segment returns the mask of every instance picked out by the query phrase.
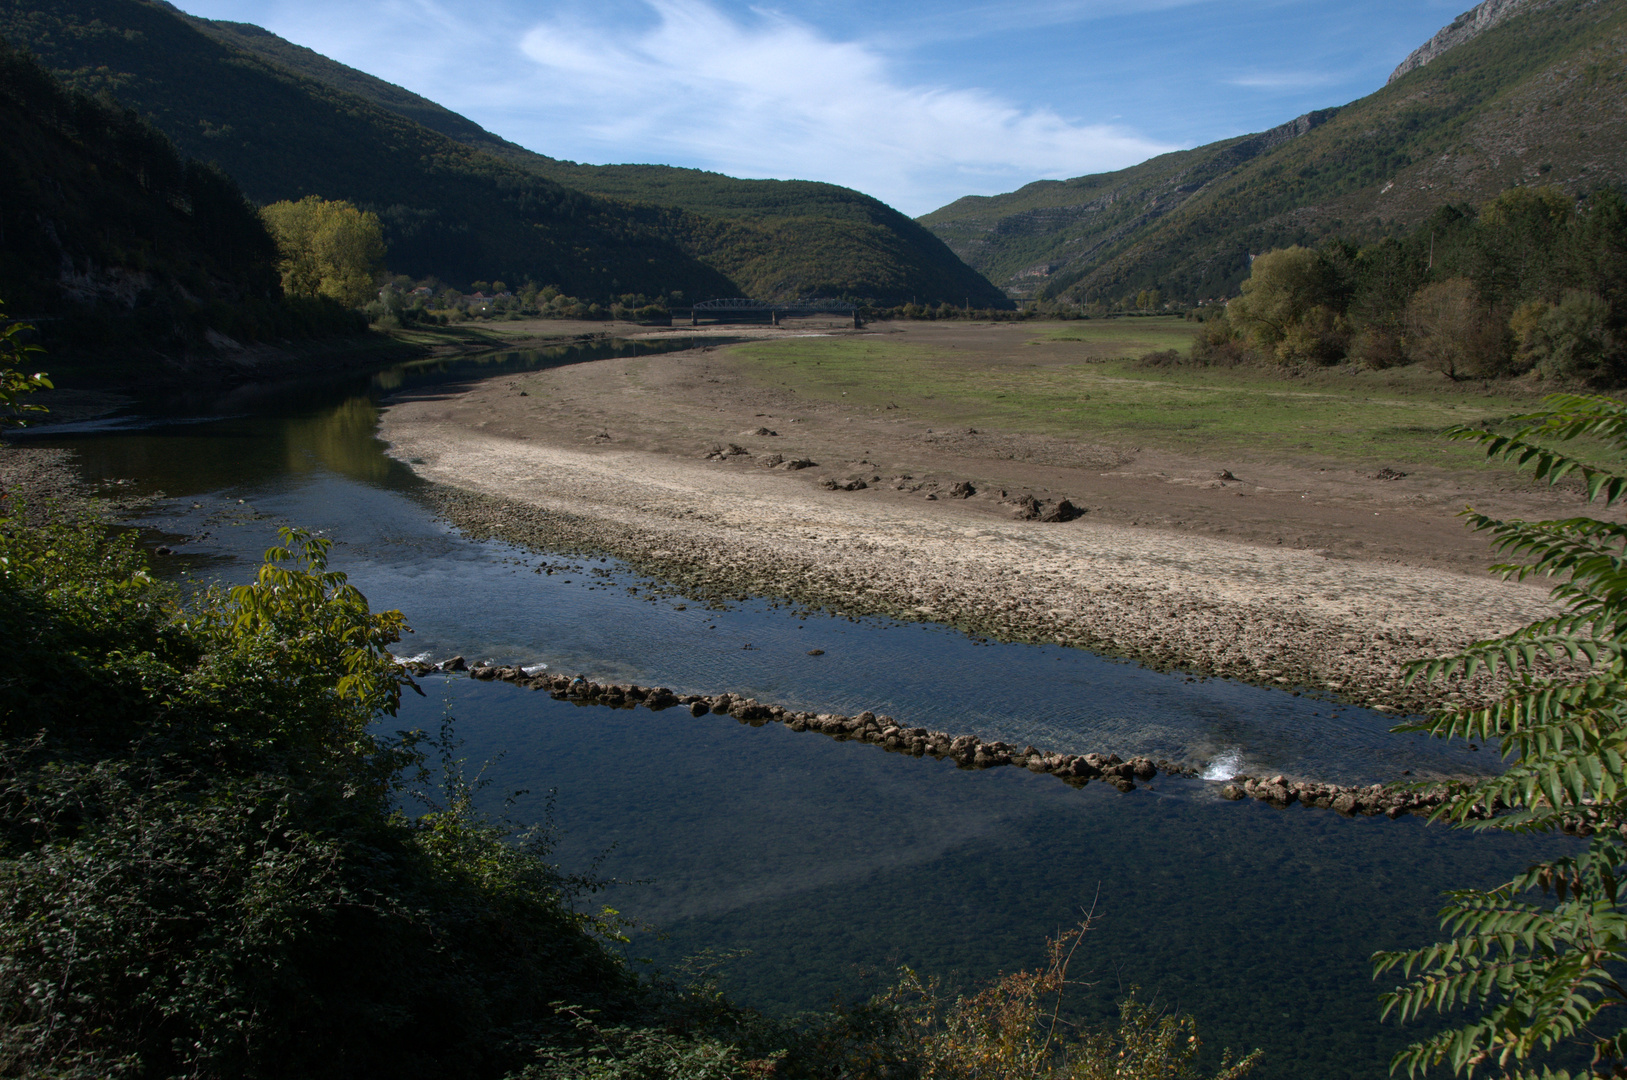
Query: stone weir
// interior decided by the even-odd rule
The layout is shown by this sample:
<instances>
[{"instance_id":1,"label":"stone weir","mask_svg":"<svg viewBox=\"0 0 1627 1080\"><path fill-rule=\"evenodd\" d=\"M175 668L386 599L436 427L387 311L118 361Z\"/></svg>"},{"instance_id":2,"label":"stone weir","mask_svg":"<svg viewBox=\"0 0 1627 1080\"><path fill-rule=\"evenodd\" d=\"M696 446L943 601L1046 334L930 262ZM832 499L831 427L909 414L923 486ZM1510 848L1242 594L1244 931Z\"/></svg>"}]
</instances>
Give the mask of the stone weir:
<instances>
[{"instance_id":1,"label":"stone weir","mask_svg":"<svg viewBox=\"0 0 1627 1080\"><path fill-rule=\"evenodd\" d=\"M1007 765L1049 774L1077 788L1098 779L1127 794L1159 774L1195 778L1201 774L1195 767L1165 760L1094 753L1079 755L1046 752L1030 746L1018 748L1001 741L986 742L973 735L953 735L905 725L891 717L866 711L853 716L795 711L731 693L679 695L667 688L593 682L584 676L527 672L522 666L470 665L461 655L437 664L412 660L402 664L412 674L465 673L476 680L503 681L534 690L547 690L554 699L614 708L685 709L691 716L727 715L752 726L779 722L794 731L813 731L841 740L855 740L877 745L891 752L953 760L959 767L973 770ZM1450 798L1447 784L1344 786L1289 779L1279 775L1264 779L1236 776L1222 786L1219 793L1228 800L1257 799L1283 809L1297 801L1307 806L1331 809L1348 816L1383 814L1393 819L1408 814L1427 814Z\"/></svg>"}]
</instances>

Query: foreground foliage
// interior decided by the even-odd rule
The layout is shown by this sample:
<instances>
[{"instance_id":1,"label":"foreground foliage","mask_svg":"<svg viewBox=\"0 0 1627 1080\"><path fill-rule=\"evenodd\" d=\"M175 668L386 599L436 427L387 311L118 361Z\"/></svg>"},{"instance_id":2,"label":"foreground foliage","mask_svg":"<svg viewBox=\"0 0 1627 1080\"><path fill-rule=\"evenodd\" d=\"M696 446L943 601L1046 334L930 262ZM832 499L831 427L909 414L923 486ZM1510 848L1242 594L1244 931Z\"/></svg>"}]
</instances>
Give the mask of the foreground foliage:
<instances>
[{"instance_id":1,"label":"foreground foliage","mask_svg":"<svg viewBox=\"0 0 1627 1080\"><path fill-rule=\"evenodd\" d=\"M9 319L4 315L4 305L0 302L0 430L9 425L26 426L25 414L46 412L44 407L26 399L39 390L54 388L51 380L42 372L29 373L24 365L43 350L31 341L33 327L27 323Z\"/></svg>"},{"instance_id":2,"label":"foreground foliage","mask_svg":"<svg viewBox=\"0 0 1627 1080\"><path fill-rule=\"evenodd\" d=\"M632 981L566 901L568 886L535 851L509 844L463 804L444 804L413 820L393 810L403 786L425 762L419 736L373 734L374 716L394 714L404 679L386 650L403 628L399 613L373 614L353 587L325 568L326 541L290 531L252 583L184 605L150 576L132 543L77 524L34 529L0 518L0 623L9 628L0 685L0 1071L10 1075L395 1076L502 1075L556 1021L542 1004L563 996L590 1003L628 1001Z\"/></svg>"},{"instance_id":3,"label":"foreground foliage","mask_svg":"<svg viewBox=\"0 0 1627 1080\"><path fill-rule=\"evenodd\" d=\"M1559 577L1554 593L1566 611L1448 657L1415 664L1413 676L1454 686L1480 675L1503 679L1501 695L1493 704L1452 709L1404 729L1499 744L1510 765L1503 774L1459 790L1434 816L1463 828L1590 837L1586 850L1539 863L1497 889L1457 891L1441 915L1451 939L1425 948L1375 955L1377 973L1397 972L1407 980L1384 997L1384 1013L1409 1021L1425 1011L1481 1006L1479 1019L1416 1044L1397 1057L1393 1066L1413 1075L1439 1063L1471 1076L1478 1069L1518 1077L1570 1076L1567 1066L1592 1054L1591 1075L1627 1076L1627 1027L1619 1017L1627 998L1620 976L1627 959L1627 839L1627 525L1588 517L1542 522L1501 521L1470 511L1469 524L1490 533L1510 561L1492 568L1506 578ZM1513 434L1457 428L1452 436L1481 443L1491 458L1530 468L1540 481L1580 480L1589 499L1610 506L1627 495L1627 474L1618 463L1627 452L1627 404L1601 397L1554 396L1544 410L1517 418ZM1578 440L1603 448L1606 465L1554 446Z\"/></svg>"}]
</instances>

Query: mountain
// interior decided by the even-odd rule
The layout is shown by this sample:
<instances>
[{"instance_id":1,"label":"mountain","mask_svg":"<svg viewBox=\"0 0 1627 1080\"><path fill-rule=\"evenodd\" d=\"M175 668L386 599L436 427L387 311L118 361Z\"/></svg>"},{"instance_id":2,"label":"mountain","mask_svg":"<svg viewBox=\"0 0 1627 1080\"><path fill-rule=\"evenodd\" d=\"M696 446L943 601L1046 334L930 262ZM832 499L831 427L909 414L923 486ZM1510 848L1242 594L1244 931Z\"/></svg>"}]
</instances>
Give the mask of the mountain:
<instances>
[{"instance_id":1,"label":"mountain","mask_svg":"<svg viewBox=\"0 0 1627 1080\"><path fill-rule=\"evenodd\" d=\"M392 271L464 285L474 280L538 281L592 299L632 292L668 296L846 294L890 303L917 297L998 305L1005 295L963 263L930 231L870 198L827 185L781 185L652 166L598 168L557 161L513 145L434 103L251 26L194 19L157 0L0 0L0 35L32 50L75 89L108 94L133 107L191 156L216 163L261 204L313 194L350 200L377 213L385 225Z\"/></svg>"},{"instance_id":2,"label":"mountain","mask_svg":"<svg viewBox=\"0 0 1627 1080\"><path fill-rule=\"evenodd\" d=\"M590 166L552 158L509 142L454 112L398 86L346 66L256 26L181 15L191 25L211 37L335 89L364 98L383 109L568 187L625 202L681 209L706 220L674 220L671 232L702 260L739 283L741 291L763 297L844 293L898 302L915 297L976 302L980 306L1007 306L1005 295L968 267L930 230L871 196L837 185L807 181L744 180L702 170L650 164Z\"/></svg>"},{"instance_id":3,"label":"mountain","mask_svg":"<svg viewBox=\"0 0 1627 1080\"><path fill-rule=\"evenodd\" d=\"M167 6L136 0L51 0L47 3L0 0L0 35L31 50L74 89L113 97L137 110L188 156L216 163L259 204L314 194L353 201L378 212L386 227L391 269L417 277L435 275L461 283L480 277L551 282L576 295L602 297L618 292L716 292L730 287L727 277L703 265L664 232L670 212L633 208L565 188L347 94L233 48L195 30Z\"/></svg>"},{"instance_id":4,"label":"mountain","mask_svg":"<svg viewBox=\"0 0 1627 1080\"><path fill-rule=\"evenodd\" d=\"M1409 57L1385 87L1343 107L1310 113L1275 129L1166 155L1118 172L1031 184L1004 196L964 198L919 219L971 265L1015 294L1074 300L1113 300L1149 287L1186 301L1234 294L1254 253L1341 233L1361 241L1399 233L1447 202L1481 203L1514 184L1550 184L1577 195L1627 182L1627 0L1486 0Z\"/></svg>"},{"instance_id":5,"label":"mountain","mask_svg":"<svg viewBox=\"0 0 1627 1080\"><path fill-rule=\"evenodd\" d=\"M69 90L27 55L0 42L0 298L8 304L4 315L36 324L59 372L64 358L98 362L105 377L140 376L179 364L196 373L211 366L221 334L240 341L355 335L367 327L364 318L330 301L284 299L276 266L278 250L263 221L230 178L207 166L183 159L168 140L132 112Z\"/></svg>"}]
</instances>

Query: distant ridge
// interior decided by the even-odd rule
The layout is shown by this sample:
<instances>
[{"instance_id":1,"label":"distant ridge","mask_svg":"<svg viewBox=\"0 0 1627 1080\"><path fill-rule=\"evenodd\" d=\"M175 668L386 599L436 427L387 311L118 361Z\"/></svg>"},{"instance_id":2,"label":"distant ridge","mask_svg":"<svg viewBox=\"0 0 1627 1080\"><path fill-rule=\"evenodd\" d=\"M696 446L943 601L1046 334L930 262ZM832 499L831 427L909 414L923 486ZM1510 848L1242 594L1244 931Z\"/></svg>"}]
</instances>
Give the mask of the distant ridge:
<instances>
[{"instance_id":1,"label":"distant ridge","mask_svg":"<svg viewBox=\"0 0 1627 1080\"><path fill-rule=\"evenodd\" d=\"M838 185L806 181L742 180L710 172L659 165L581 165L533 152L420 95L342 64L251 24L209 20L190 16L159 0L153 4L220 44L344 94L360 97L379 109L566 188L657 210L662 236L735 285L731 291L780 298L809 294L854 296L891 304L916 299L1008 307L1007 297L922 225L874 198ZM41 7L38 0L17 7Z\"/></svg>"},{"instance_id":2,"label":"distant ridge","mask_svg":"<svg viewBox=\"0 0 1627 1080\"><path fill-rule=\"evenodd\" d=\"M963 258L1015 296L1081 302L1122 299L1148 289L1185 302L1234 295L1254 253L1340 234L1362 242L1405 230L1445 203L1484 202L1512 185L1552 185L1579 197L1598 188L1627 186L1627 0L1496 0L1464 15L1410 58L1411 68L1374 93L1336 109L1322 110L1269 131L1168 154L1118 172L1033 183L1007 195L962 198L919 219Z\"/></svg>"},{"instance_id":3,"label":"distant ridge","mask_svg":"<svg viewBox=\"0 0 1627 1080\"><path fill-rule=\"evenodd\" d=\"M1411 71L1423 66L1451 48L1463 44L1525 9L1543 6L1539 0L1484 0L1480 4L1459 16L1405 58L1388 77L1386 84L1392 83Z\"/></svg>"}]
</instances>

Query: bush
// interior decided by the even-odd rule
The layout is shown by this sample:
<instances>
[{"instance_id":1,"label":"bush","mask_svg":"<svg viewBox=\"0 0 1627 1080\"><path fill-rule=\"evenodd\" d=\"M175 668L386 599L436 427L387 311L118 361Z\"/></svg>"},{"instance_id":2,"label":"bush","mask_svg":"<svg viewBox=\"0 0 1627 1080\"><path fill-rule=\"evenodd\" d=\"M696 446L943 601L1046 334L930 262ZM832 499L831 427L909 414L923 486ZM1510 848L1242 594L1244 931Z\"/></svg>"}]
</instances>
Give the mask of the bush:
<instances>
[{"instance_id":1,"label":"bush","mask_svg":"<svg viewBox=\"0 0 1627 1080\"><path fill-rule=\"evenodd\" d=\"M565 1025L547 1004L565 997L589 1005L626 1008L634 983L595 938L595 923L570 909L570 887L535 846L515 845L477 816L458 788L416 821L395 812L404 786L425 763L422 736L374 734L374 717L393 715L406 676L385 650L404 628L399 613L372 614L362 596L325 565L326 542L288 530L253 584L205 594L189 606L149 576L134 544L87 523L28 529L14 516L0 519L0 619L11 631L0 666L0 1030L8 1071L76 1076L499 1076L523 1063L525 1047Z\"/></svg>"},{"instance_id":2,"label":"bush","mask_svg":"<svg viewBox=\"0 0 1627 1080\"><path fill-rule=\"evenodd\" d=\"M1244 339L1236 330L1226 314L1203 321L1201 332L1194 339L1190 352L1192 362L1203 366L1232 367L1249 362L1255 358Z\"/></svg>"}]
</instances>

